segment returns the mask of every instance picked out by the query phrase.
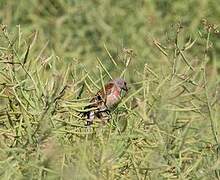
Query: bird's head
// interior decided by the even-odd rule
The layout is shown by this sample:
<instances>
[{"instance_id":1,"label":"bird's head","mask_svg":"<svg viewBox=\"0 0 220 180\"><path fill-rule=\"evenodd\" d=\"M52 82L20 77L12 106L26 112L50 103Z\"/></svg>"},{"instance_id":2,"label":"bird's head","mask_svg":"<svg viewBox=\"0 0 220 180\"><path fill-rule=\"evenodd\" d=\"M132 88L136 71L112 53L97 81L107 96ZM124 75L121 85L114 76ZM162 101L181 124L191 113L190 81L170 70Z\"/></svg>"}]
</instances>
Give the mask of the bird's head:
<instances>
[{"instance_id":1,"label":"bird's head","mask_svg":"<svg viewBox=\"0 0 220 180\"><path fill-rule=\"evenodd\" d=\"M117 79L113 80L114 84L116 84L116 86L117 86L122 90L126 91L127 92L128 91L127 84L124 79L120 78L115 78Z\"/></svg>"}]
</instances>

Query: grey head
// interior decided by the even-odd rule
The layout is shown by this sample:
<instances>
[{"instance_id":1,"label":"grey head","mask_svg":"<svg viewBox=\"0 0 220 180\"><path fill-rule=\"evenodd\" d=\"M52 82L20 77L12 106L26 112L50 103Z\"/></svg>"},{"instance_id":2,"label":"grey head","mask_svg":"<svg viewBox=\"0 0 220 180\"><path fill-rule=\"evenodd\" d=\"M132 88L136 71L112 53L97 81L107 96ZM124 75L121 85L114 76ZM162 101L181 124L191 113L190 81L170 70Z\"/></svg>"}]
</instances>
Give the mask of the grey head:
<instances>
[{"instance_id":1,"label":"grey head","mask_svg":"<svg viewBox=\"0 0 220 180\"><path fill-rule=\"evenodd\" d=\"M115 78L117 79L112 80L114 84L115 84L121 89L127 92L128 91L127 84L124 79L120 78Z\"/></svg>"}]
</instances>

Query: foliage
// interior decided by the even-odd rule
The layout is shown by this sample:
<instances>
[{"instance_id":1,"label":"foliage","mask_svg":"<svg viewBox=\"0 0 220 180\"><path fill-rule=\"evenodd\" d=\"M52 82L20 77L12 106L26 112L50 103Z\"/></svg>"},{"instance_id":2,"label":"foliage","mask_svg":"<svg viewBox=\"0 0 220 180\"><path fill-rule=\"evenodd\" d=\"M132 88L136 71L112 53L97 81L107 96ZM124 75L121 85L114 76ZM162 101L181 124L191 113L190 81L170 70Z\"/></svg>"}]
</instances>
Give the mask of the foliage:
<instances>
[{"instance_id":1,"label":"foliage","mask_svg":"<svg viewBox=\"0 0 220 180\"><path fill-rule=\"evenodd\" d=\"M134 1L122 0L118 1L112 0L101 1L97 0L56 0L8 1L0 0L0 10L1 29L0 36L0 151L0 179L220 179L219 158L219 134L220 128L218 122L220 117L219 72L220 44L217 23L220 16L219 2L210 0L204 1L194 0L186 1L144 0ZM106 82L112 77L123 76L127 81L130 88L129 93L112 114L111 122L107 124L94 123L91 127L86 127L84 121L80 118L79 113L88 102L90 97Z\"/></svg>"}]
</instances>

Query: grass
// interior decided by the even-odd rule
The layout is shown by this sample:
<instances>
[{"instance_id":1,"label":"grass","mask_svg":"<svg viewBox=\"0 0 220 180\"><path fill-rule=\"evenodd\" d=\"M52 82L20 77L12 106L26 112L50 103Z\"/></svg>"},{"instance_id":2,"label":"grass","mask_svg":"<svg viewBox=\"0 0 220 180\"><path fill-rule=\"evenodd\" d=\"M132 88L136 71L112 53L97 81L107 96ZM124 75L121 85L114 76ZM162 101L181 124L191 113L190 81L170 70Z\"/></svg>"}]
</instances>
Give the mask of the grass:
<instances>
[{"instance_id":1,"label":"grass","mask_svg":"<svg viewBox=\"0 0 220 180\"><path fill-rule=\"evenodd\" d=\"M220 179L219 138L220 98L219 94L220 66L218 60L220 56L219 50L220 46L218 29L219 7L217 1L139 1L129 2L125 0L119 1L110 0L102 2L98 1L45 1L35 0L31 2L19 0L15 1L0 1L0 19L2 23L0 34L0 150L0 179L182 179ZM90 98L110 79L119 76L124 76L130 89L128 94L112 114L111 122L105 125L96 123L90 128L85 127L85 123L78 115L88 103Z\"/></svg>"}]
</instances>

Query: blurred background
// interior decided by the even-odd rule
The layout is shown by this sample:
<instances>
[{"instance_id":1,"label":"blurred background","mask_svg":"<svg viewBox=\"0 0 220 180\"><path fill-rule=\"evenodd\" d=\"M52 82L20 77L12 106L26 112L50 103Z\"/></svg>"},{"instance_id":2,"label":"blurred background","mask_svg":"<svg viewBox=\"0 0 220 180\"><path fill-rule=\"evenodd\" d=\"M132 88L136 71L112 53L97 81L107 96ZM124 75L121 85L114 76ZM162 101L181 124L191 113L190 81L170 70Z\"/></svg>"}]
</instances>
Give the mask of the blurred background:
<instances>
[{"instance_id":1,"label":"blurred background","mask_svg":"<svg viewBox=\"0 0 220 180\"><path fill-rule=\"evenodd\" d=\"M220 9L219 0L30 0L0 0L0 105L0 179L7 179L59 179L127 179L220 179L219 139L220 97L219 93L220 67L220 35L219 31ZM112 115L112 122L102 128L95 126L89 133L80 119L77 113L88 103L88 99L102 86L100 79L106 82L110 79L109 74L113 77L123 75L129 84L129 94Z\"/></svg>"},{"instance_id":2,"label":"blurred background","mask_svg":"<svg viewBox=\"0 0 220 180\"><path fill-rule=\"evenodd\" d=\"M95 65L97 56L108 66L109 70L114 74L114 66L108 59L108 54L105 50L104 45L115 59L124 49L132 49L136 55L135 59L129 67L135 71L139 71L143 64L148 63L152 64L165 63L164 56L160 53L153 43L155 39L165 46L169 49L170 42L174 41L177 24L182 23L181 36L182 44L186 43L191 37L194 40L200 37L191 51L190 49L191 58L199 57L204 50L197 49L206 38L205 29L204 25L201 21L205 20L216 27L219 25L220 11L219 2L216 0L186 0L188 1L157 0L153 1L149 0L130 1L126 0L108 0L104 1L96 0L35 0L29 1L15 0L0 0L0 22L8 26L8 30L14 34L15 40L20 27L22 32L22 38L28 43L33 40L34 35L37 31L37 42L33 49L41 49L46 46L44 52L47 55L54 54L63 59L62 63L67 63L77 59L90 67L96 71ZM211 36L213 50L209 56L215 60L219 59L220 46L219 35L218 33ZM216 65L220 68L220 62Z\"/></svg>"}]
</instances>

